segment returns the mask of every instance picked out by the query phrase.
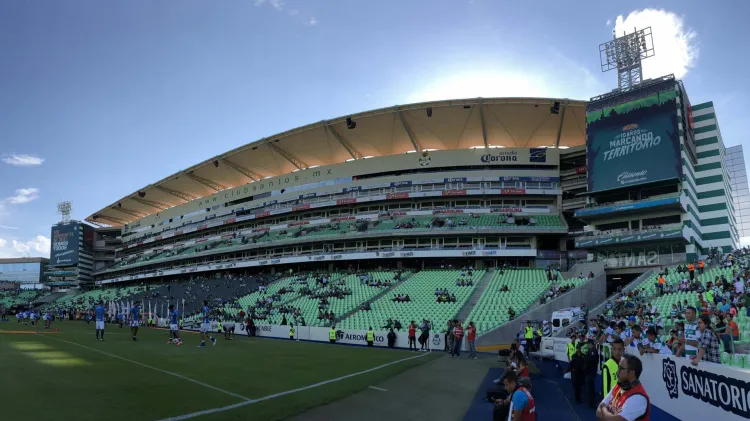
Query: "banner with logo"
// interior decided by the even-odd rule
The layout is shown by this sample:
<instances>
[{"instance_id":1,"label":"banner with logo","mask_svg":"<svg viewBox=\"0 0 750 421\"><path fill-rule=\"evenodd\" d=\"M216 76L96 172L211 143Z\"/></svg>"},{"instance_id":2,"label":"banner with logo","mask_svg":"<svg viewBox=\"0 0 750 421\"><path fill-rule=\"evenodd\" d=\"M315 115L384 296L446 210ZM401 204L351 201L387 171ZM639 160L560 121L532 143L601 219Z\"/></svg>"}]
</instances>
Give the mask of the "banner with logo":
<instances>
[{"instance_id":1,"label":"banner with logo","mask_svg":"<svg viewBox=\"0 0 750 421\"><path fill-rule=\"evenodd\" d=\"M677 99L678 91L671 89L648 96L599 110L587 112L587 140L588 192L594 192L632 186L659 181L682 178L682 169L678 123L679 119Z\"/></svg>"},{"instance_id":2,"label":"banner with logo","mask_svg":"<svg viewBox=\"0 0 750 421\"><path fill-rule=\"evenodd\" d=\"M650 397L652 404L680 420L708 420L737 421L750 419L750 370L735 368L703 361L697 366L692 365L689 359L655 354L646 354L639 357L643 365L643 370L640 379Z\"/></svg>"},{"instance_id":3,"label":"banner with logo","mask_svg":"<svg viewBox=\"0 0 750 421\"><path fill-rule=\"evenodd\" d=\"M56 225L52 227L51 235L50 266L73 266L78 263L79 255L79 244L81 236L81 225L73 223L74 224Z\"/></svg>"}]
</instances>

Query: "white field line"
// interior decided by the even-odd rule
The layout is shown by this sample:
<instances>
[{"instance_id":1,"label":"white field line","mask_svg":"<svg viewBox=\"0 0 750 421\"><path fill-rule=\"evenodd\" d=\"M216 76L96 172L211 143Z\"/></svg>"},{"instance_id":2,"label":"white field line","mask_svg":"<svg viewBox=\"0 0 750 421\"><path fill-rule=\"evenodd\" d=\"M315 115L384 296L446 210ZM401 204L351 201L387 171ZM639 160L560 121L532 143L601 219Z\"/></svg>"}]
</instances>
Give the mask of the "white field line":
<instances>
[{"instance_id":1,"label":"white field line","mask_svg":"<svg viewBox=\"0 0 750 421\"><path fill-rule=\"evenodd\" d=\"M310 385L274 394L255 399L248 399L243 402L223 407L215 408L163 419L158 421L179 421L194 418L200 416L223 412L265 401L316 388L357 376L375 371L398 363L423 357L430 353L423 353L417 356L405 358L386 363L379 366L362 371L353 373L336 378L324 381Z\"/></svg>"}]
</instances>

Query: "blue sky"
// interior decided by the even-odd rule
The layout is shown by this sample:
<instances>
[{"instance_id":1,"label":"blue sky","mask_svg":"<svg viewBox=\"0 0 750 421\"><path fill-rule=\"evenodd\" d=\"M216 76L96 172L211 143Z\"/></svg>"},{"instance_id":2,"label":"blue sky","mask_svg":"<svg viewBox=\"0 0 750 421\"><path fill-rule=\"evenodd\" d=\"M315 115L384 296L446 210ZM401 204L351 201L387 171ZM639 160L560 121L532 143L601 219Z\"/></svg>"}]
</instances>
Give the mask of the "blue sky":
<instances>
[{"instance_id":1,"label":"blue sky","mask_svg":"<svg viewBox=\"0 0 750 421\"><path fill-rule=\"evenodd\" d=\"M74 218L81 219L123 196L179 170L243 144L300 125L368 109L423 100L485 96L554 96L584 99L616 87L616 75L599 71L598 44L611 38L612 27L653 26L657 56L643 64L647 78L673 72L684 79L692 104L714 100L726 146L743 143L750 129L743 101L750 92L750 83L742 70L750 59L735 52L750 12L750 2L719 2L709 7L699 1L629 2L626 9L616 2L562 1L509 2L496 0L362 1L331 0L159 1L52 0L35 2L0 0L0 256L48 255L50 226L58 220L54 205L63 198L74 203Z\"/></svg>"}]
</instances>

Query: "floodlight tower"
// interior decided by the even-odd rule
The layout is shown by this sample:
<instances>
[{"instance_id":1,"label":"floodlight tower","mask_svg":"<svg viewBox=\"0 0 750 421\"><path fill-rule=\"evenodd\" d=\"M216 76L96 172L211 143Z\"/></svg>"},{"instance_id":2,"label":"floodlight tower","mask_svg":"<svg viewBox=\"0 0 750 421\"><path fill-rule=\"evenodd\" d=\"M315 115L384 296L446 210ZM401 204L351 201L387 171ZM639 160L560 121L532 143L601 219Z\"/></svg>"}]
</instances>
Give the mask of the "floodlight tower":
<instances>
[{"instance_id":1,"label":"floodlight tower","mask_svg":"<svg viewBox=\"0 0 750 421\"><path fill-rule=\"evenodd\" d=\"M73 209L71 201L62 201L57 204L57 213L61 215L62 219L62 224L66 224L70 223L71 219L71 214Z\"/></svg>"},{"instance_id":2,"label":"floodlight tower","mask_svg":"<svg viewBox=\"0 0 750 421\"><path fill-rule=\"evenodd\" d=\"M618 90L623 91L628 90L643 82L641 61L655 55L651 27L643 29L638 30L634 27L634 32L630 34L624 33L619 39L613 32L613 40L599 45L601 66L602 72L606 72L612 70L617 69L618 73Z\"/></svg>"}]
</instances>

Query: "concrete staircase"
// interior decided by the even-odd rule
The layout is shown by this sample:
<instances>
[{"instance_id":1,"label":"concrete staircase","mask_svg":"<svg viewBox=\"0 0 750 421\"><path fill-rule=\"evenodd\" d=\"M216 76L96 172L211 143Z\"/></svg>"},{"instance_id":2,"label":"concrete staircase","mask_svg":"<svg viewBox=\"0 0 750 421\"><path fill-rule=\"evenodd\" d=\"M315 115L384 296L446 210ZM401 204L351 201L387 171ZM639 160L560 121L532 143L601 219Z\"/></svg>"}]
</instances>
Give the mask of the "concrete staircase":
<instances>
[{"instance_id":1,"label":"concrete staircase","mask_svg":"<svg viewBox=\"0 0 750 421\"><path fill-rule=\"evenodd\" d=\"M490 280L494 272L494 269L489 269L479 281L474 291L465 304L461 309L458 314L456 318L461 321L465 321L470 314L471 311L477 303L479 299L487 288Z\"/></svg>"}]
</instances>

